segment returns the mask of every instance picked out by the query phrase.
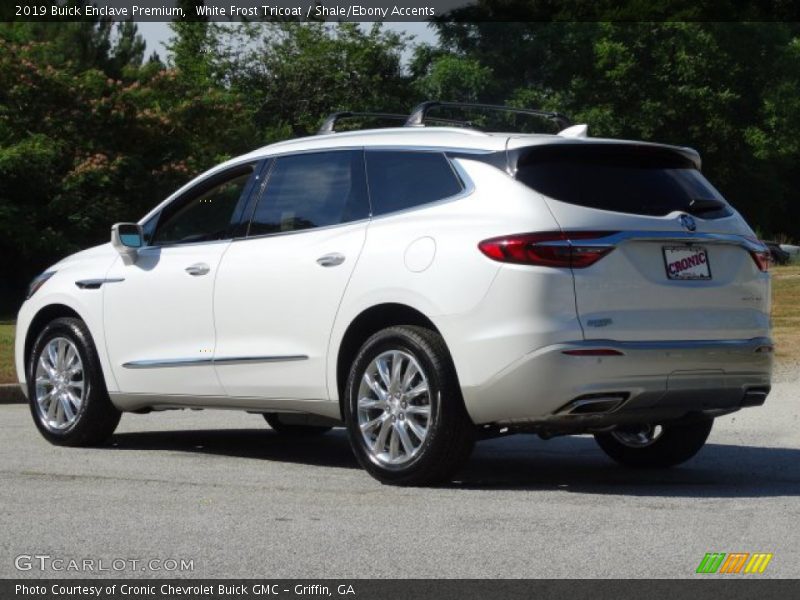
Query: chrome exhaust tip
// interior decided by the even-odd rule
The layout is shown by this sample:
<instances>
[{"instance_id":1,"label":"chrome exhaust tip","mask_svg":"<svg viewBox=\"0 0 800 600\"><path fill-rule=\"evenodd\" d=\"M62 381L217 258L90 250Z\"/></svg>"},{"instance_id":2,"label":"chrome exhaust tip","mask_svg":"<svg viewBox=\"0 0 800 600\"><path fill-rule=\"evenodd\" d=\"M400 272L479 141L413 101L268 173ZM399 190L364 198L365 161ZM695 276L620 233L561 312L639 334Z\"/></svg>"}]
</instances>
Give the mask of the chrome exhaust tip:
<instances>
[{"instance_id":1,"label":"chrome exhaust tip","mask_svg":"<svg viewBox=\"0 0 800 600\"><path fill-rule=\"evenodd\" d=\"M770 391L770 386L765 386L761 387L755 387L746 389L740 404L741 407L747 407L760 406L764 404Z\"/></svg>"},{"instance_id":2,"label":"chrome exhaust tip","mask_svg":"<svg viewBox=\"0 0 800 600\"><path fill-rule=\"evenodd\" d=\"M558 416L586 416L607 414L612 412L621 406L628 399L628 393L621 393L610 393L586 395L576 398L554 413Z\"/></svg>"}]
</instances>

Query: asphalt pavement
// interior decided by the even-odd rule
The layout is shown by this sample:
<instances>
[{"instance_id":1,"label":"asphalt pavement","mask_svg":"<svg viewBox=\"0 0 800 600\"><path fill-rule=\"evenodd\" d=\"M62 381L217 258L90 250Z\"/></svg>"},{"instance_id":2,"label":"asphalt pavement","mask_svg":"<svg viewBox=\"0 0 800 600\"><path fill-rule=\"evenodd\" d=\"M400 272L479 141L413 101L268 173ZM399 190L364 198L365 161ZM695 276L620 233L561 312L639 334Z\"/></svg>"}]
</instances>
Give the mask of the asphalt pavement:
<instances>
[{"instance_id":1,"label":"asphalt pavement","mask_svg":"<svg viewBox=\"0 0 800 600\"><path fill-rule=\"evenodd\" d=\"M605 457L590 437L570 437L544 441L528 434L482 442L452 485L426 489L384 487L358 468L341 428L316 439L290 440L273 433L259 416L227 411L179 411L125 416L107 448L79 449L52 447L37 434L26 405L0 405L0 577L79 577L93 574L69 569L88 559L101 576L143 576L312 578L697 577L695 570L706 552L768 552L774 555L762 577L799 577L800 571L800 382L777 383L765 406L718 419L707 446L689 464L665 472L623 469ZM173 571L171 561L192 561L185 571Z\"/></svg>"}]
</instances>

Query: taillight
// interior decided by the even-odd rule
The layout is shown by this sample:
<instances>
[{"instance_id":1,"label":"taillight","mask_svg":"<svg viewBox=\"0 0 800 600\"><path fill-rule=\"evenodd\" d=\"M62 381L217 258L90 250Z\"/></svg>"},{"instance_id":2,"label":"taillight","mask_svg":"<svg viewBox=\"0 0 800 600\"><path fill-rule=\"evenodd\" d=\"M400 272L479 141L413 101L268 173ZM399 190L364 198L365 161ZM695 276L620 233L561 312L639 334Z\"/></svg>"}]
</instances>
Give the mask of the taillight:
<instances>
[{"instance_id":1,"label":"taillight","mask_svg":"<svg viewBox=\"0 0 800 600\"><path fill-rule=\"evenodd\" d=\"M579 231L571 232L552 232L517 234L484 240L478 244L479 249L488 257L501 262L552 267L585 268L593 264L613 250L613 245L597 243L593 244L586 240L605 238L617 232Z\"/></svg>"},{"instance_id":2,"label":"taillight","mask_svg":"<svg viewBox=\"0 0 800 600\"><path fill-rule=\"evenodd\" d=\"M762 272L768 272L771 259L771 255L768 249L765 249L757 251L751 250L750 254L758 269Z\"/></svg>"}]
</instances>

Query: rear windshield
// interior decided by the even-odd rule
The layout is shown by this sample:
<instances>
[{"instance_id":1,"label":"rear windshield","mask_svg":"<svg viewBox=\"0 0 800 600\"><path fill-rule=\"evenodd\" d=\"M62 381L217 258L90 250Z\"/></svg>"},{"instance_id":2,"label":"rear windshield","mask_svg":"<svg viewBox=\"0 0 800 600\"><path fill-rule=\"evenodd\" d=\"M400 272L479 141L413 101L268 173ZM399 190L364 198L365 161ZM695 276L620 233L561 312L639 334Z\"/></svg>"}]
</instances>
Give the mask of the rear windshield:
<instances>
[{"instance_id":1,"label":"rear windshield","mask_svg":"<svg viewBox=\"0 0 800 600\"><path fill-rule=\"evenodd\" d=\"M530 148L522 151L517 164L517 179L529 187L553 199L577 205L611 211L662 217L674 211L688 212L706 219L728 216L733 213L722 196L704 177L688 158L666 149L638 146L592 144L591 146L565 145Z\"/></svg>"}]
</instances>

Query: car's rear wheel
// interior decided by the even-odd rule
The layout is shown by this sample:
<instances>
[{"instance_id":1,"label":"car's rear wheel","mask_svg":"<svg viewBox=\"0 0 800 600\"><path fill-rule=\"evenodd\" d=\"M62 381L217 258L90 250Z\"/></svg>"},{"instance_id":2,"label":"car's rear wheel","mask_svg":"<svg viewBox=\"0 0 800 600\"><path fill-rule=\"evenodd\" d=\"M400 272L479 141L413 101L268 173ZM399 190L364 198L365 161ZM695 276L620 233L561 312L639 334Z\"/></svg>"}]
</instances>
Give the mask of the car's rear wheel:
<instances>
[{"instance_id":1,"label":"car's rear wheel","mask_svg":"<svg viewBox=\"0 0 800 600\"><path fill-rule=\"evenodd\" d=\"M294 423L288 423L283 420L279 414L273 414L271 413L262 415L271 428L281 435L292 436L308 436L321 435L326 433L333 428L329 426L323 426Z\"/></svg>"},{"instance_id":2,"label":"car's rear wheel","mask_svg":"<svg viewBox=\"0 0 800 600\"><path fill-rule=\"evenodd\" d=\"M403 485L426 485L448 480L469 456L474 444L474 427L465 410L454 368L443 339L436 332L420 327L400 326L385 329L375 334L365 342L352 365L345 392L345 419L354 453L362 466L374 477L384 483Z\"/></svg>"},{"instance_id":3,"label":"car's rear wheel","mask_svg":"<svg viewBox=\"0 0 800 600\"><path fill-rule=\"evenodd\" d=\"M27 384L30 408L35 424L44 437L53 444L73 446L87 446L102 443L113 433L119 422L121 414L112 404L108 396L96 349L85 323L77 318L60 318L49 323L39 335L33 346L28 364Z\"/></svg>"},{"instance_id":4,"label":"car's rear wheel","mask_svg":"<svg viewBox=\"0 0 800 600\"><path fill-rule=\"evenodd\" d=\"M595 434L596 442L606 454L617 462L626 466L646 468L665 468L680 464L695 456L705 444L713 425L713 419L699 419L695 420L675 422L662 425L647 424L623 427L607 433Z\"/></svg>"}]
</instances>

